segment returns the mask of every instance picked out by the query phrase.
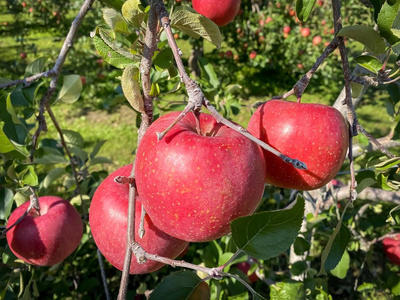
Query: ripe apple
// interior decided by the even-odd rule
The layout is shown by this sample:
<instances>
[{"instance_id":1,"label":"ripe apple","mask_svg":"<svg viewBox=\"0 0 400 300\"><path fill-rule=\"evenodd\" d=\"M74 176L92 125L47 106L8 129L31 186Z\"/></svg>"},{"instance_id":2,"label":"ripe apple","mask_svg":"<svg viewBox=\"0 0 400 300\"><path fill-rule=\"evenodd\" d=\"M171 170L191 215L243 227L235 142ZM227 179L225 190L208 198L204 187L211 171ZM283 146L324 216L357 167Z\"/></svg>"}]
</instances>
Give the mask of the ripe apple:
<instances>
[{"instance_id":1,"label":"ripe apple","mask_svg":"<svg viewBox=\"0 0 400 300\"><path fill-rule=\"evenodd\" d=\"M233 52L230 50L228 50L228 52L227 50L225 54L227 58L232 58L233 56Z\"/></svg>"},{"instance_id":2,"label":"ripe apple","mask_svg":"<svg viewBox=\"0 0 400 300\"><path fill-rule=\"evenodd\" d=\"M283 31L285 34L289 34L291 30L292 29L288 26L284 26L283 29Z\"/></svg>"},{"instance_id":3,"label":"ripe apple","mask_svg":"<svg viewBox=\"0 0 400 300\"><path fill-rule=\"evenodd\" d=\"M321 36L316 35L318 36L313 37L313 40L312 41L313 45L317 45L321 43L322 41L322 40Z\"/></svg>"},{"instance_id":4,"label":"ripe apple","mask_svg":"<svg viewBox=\"0 0 400 300\"><path fill-rule=\"evenodd\" d=\"M267 24L273 21L272 16L271 18L270 16L266 18L265 23Z\"/></svg>"},{"instance_id":5,"label":"ripe apple","mask_svg":"<svg viewBox=\"0 0 400 300\"><path fill-rule=\"evenodd\" d=\"M118 176L129 176L133 165L126 165L113 172L100 184L95 193L91 202L89 214L89 223L94 240L100 251L111 264L118 269L122 271L125 254L128 215L129 187L127 184L120 184L115 182L114 178ZM188 243L170 236L155 227L150 217L146 214L144 225L145 234L143 238L138 237L138 230L140 222L141 210L140 198L137 198L135 209L135 240L142 246L144 250L152 254L156 254L164 257L175 258L187 247ZM153 261L148 261L143 264L139 264L134 256L131 261L130 270L130 274L140 274L149 273L161 268L164 264Z\"/></svg>"},{"instance_id":6,"label":"ripe apple","mask_svg":"<svg viewBox=\"0 0 400 300\"><path fill-rule=\"evenodd\" d=\"M255 59L257 55L257 52L253 50L254 51L250 51L252 52L249 54L250 59Z\"/></svg>"},{"instance_id":7,"label":"ripe apple","mask_svg":"<svg viewBox=\"0 0 400 300\"><path fill-rule=\"evenodd\" d=\"M22 4L22 7L26 7L27 5L27 3L26 2L22 2L21 6Z\"/></svg>"},{"instance_id":8,"label":"ripe apple","mask_svg":"<svg viewBox=\"0 0 400 300\"><path fill-rule=\"evenodd\" d=\"M201 113L198 120L193 113L189 113L170 130L161 140L157 139L156 133L161 132L169 126L180 113L174 112L165 115L154 122L146 132L137 150L135 174L138 193L146 210L158 228L175 237L192 242L200 242L214 240L230 232L229 222L241 216L245 216L253 213L259 203L263 193L265 178L265 162L260 147L239 133L216 121L212 115Z\"/></svg>"},{"instance_id":9,"label":"ripe apple","mask_svg":"<svg viewBox=\"0 0 400 300\"><path fill-rule=\"evenodd\" d=\"M384 252L387 258L393 263L397 265L400 265L400 235L398 235L393 238L389 238L389 237L386 238L382 241Z\"/></svg>"},{"instance_id":10,"label":"ripe apple","mask_svg":"<svg viewBox=\"0 0 400 300\"><path fill-rule=\"evenodd\" d=\"M215 0L193 0L192 3L194 10L210 19L219 26L224 26L231 22L235 17L238 13L240 8L241 0L227 0L223 1Z\"/></svg>"},{"instance_id":11,"label":"ripe apple","mask_svg":"<svg viewBox=\"0 0 400 300\"><path fill-rule=\"evenodd\" d=\"M295 12L292 8L289 12L290 17L291 16L295 16L296 13Z\"/></svg>"},{"instance_id":12,"label":"ripe apple","mask_svg":"<svg viewBox=\"0 0 400 300\"><path fill-rule=\"evenodd\" d=\"M82 85L85 85L86 83L86 77L84 76L80 76L80 78Z\"/></svg>"},{"instance_id":13,"label":"ripe apple","mask_svg":"<svg viewBox=\"0 0 400 300\"><path fill-rule=\"evenodd\" d=\"M21 222L12 228L7 233L7 241L10 248L15 255L26 263L38 266L51 266L61 262L71 254L78 246L82 237L83 231L83 227L81 217L72 205L61 198L54 196L44 196L39 198L40 208L40 215L35 211L31 210L29 214L24 217ZM7 228L13 224L23 215L30 205L29 201L16 208L12 213L7 224Z\"/></svg>"},{"instance_id":14,"label":"ripe apple","mask_svg":"<svg viewBox=\"0 0 400 300\"><path fill-rule=\"evenodd\" d=\"M300 31L301 35L304 37L308 37L310 34L310 29L306 27L305 28L301 28Z\"/></svg>"},{"instance_id":15,"label":"ripe apple","mask_svg":"<svg viewBox=\"0 0 400 300\"><path fill-rule=\"evenodd\" d=\"M256 273L254 272L250 274L248 274L249 270L250 270L251 266L248 262L242 262L235 265L237 269L241 270L243 273L247 275L250 282L255 282L259 279Z\"/></svg>"},{"instance_id":16,"label":"ripe apple","mask_svg":"<svg viewBox=\"0 0 400 300\"><path fill-rule=\"evenodd\" d=\"M266 102L258 108L251 118L248 127L248 131L282 153L294 159L298 159L307 165L308 170L299 170L268 151L264 151L266 166L266 182L279 187L300 190L310 190L322 187L335 177L345 158L349 141L349 134L346 120L335 108L320 104L300 103L281 100L272 100Z\"/></svg>"},{"instance_id":17,"label":"ripe apple","mask_svg":"<svg viewBox=\"0 0 400 300\"><path fill-rule=\"evenodd\" d=\"M22 59L26 59L27 58L27 54L25 52L21 52L20 54L20 58Z\"/></svg>"}]
</instances>

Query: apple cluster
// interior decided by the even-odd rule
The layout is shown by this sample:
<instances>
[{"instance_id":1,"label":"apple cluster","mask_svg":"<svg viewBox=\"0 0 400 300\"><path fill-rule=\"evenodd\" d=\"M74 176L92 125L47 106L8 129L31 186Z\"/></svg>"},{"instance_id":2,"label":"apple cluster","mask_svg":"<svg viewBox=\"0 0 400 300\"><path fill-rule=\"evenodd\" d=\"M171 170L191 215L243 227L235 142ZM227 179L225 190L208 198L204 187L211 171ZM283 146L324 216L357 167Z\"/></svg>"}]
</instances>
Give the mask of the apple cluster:
<instances>
[{"instance_id":1,"label":"apple cluster","mask_svg":"<svg viewBox=\"0 0 400 300\"><path fill-rule=\"evenodd\" d=\"M135 217L135 238L145 251L174 259L187 247L189 242L204 242L218 239L230 232L229 222L239 217L250 215L255 211L262 197L265 182L279 187L303 190L316 189L326 184L336 175L344 160L348 145L348 129L346 121L336 109L325 105L296 103L280 100L271 100L260 106L251 118L248 127L250 133L286 155L300 160L307 164L308 170L299 170L267 151L263 151L258 145L240 133L220 123L211 115L203 113L189 113L181 120L159 141L157 134L174 122L180 112L171 112L157 119L148 129L142 139L137 151L134 173L137 191ZM94 194L90 209L89 220L94 239L101 252L117 269L122 269L125 250L129 191L128 185L120 184L113 181L116 176L130 177L132 166L128 165L117 170L102 182ZM140 265L133 259L130 272L136 274L152 272L163 265L152 261ZM142 205L146 212L144 224L145 235L141 238L138 234Z\"/></svg>"}]
</instances>

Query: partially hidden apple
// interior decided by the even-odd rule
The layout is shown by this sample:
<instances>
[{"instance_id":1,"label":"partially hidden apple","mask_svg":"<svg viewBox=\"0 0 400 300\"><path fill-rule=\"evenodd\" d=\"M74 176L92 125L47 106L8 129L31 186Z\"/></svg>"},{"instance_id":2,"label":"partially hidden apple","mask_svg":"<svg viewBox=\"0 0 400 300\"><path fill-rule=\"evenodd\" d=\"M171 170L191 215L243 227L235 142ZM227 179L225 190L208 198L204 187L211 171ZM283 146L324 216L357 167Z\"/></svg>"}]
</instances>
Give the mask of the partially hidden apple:
<instances>
[{"instance_id":1,"label":"partially hidden apple","mask_svg":"<svg viewBox=\"0 0 400 300\"><path fill-rule=\"evenodd\" d=\"M100 251L111 264L118 269L122 271L124 262L127 231L128 215L129 193L129 185L116 183L113 179L118 176L122 176L129 177L133 165L126 165L113 172L100 184L92 198L89 214L89 222L92 234L95 242ZM144 225L145 234L143 238L139 238L138 231L141 214L141 205L140 200L137 196L135 210L135 239L147 253L155 254L173 259L177 257L187 246L188 242L177 239L167 234L156 228L148 215L145 216ZM164 264L149 260L143 264L139 264L134 256L131 261L130 270L130 274L141 274L153 272L161 268Z\"/></svg>"},{"instance_id":2,"label":"partially hidden apple","mask_svg":"<svg viewBox=\"0 0 400 300\"><path fill-rule=\"evenodd\" d=\"M210 19L220 27L224 26L232 22L238 13L240 8L241 0L193 0L192 3L194 10L201 14Z\"/></svg>"},{"instance_id":3,"label":"partially hidden apple","mask_svg":"<svg viewBox=\"0 0 400 300\"><path fill-rule=\"evenodd\" d=\"M146 132L137 150L135 174L138 193L146 210L152 218L155 225L162 230L175 237L192 242L201 242L214 240L230 232L229 223L236 218L252 214L257 207L263 194L265 178L265 162L260 147L239 133L216 121L212 115L201 113L197 119L194 113L190 112L169 131L161 140L157 139L156 133L161 132L168 127L180 113L174 112L165 115L155 121Z\"/></svg>"},{"instance_id":4,"label":"partially hidden apple","mask_svg":"<svg viewBox=\"0 0 400 300\"><path fill-rule=\"evenodd\" d=\"M249 274L249 269L250 271L251 267L250 263L246 262L236 263L235 267L240 270L246 275L247 275L250 282L255 282L259 279L256 273L257 272L253 272Z\"/></svg>"},{"instance_id":5,"label":"partially hidden apple","mask_svg":"<svg viewBox=\"0 0 400 300\"><path fill-rule=\"evenodd\" d=\"M384 252L386 256L393 264L400 265L400 234L392 238L388 237L384 238L382 241Z\"/></svg>"},{"instance_id":6,"label":"partially hidden apple","mask_svg":"<svg viewBox=\"0 0 400 300\"><path fill-rule=\"evenodd\" d=\"M304 162L307 166L307 170L300 170L268 151L264 150L266 166L266 182L278 187L301 190L310 190L322 187L335 177L341 167L346 155L349 143L349 133L347 123L343 116L333 107L319 104L291 102L280 100L270 100L259 107L249 121L248 130L253 135L289 157Z\"/></svg>"},{"instance_id":7,"label":"partially hidden apple","mask_svg":"<svg viewBox=\"0 0 400 300\"><path fill-rule=\"evenodd\" d=\"M71 254L78 246L82 237L83 231L83 224L80 216L74 207L67 201L55 196L45 196L39 197L40 209L40 215L35 211L31 210L19 223L8 231L6 235L8 244L10 248L15 255L26 263L38 266L51 266L61 262ZM30 205L29 201L16 208L11 214L7 224L7 228L14 224L26 211Z\"/></svg>"}]
</instances>

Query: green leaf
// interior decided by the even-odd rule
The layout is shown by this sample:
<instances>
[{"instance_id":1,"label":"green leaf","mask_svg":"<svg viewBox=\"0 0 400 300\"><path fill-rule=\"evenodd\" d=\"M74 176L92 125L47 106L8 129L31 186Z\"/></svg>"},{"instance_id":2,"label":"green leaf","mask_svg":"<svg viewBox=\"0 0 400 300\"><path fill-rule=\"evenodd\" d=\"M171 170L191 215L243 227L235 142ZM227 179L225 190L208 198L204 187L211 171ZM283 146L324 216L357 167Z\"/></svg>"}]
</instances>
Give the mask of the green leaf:
<instances>
[{"instance_id":1,"label":"green leaf","mask_svg":"<svg viewBox=\"0 0 400 300\"><path fill-rule=\"evenodd\" d=\"M109 159L105 157L98 156L94 158L93 158L90 163L91 166L98 164L112 164L112 160Z\"/></svg>"},{"instance_id":2,"label":"green leaf","mask_svg":"<svg viewBox=\"0 0 400 300\"><path fill-rule=\"evenodd\" d=\"M384 39L380 35L380 34L371 27L360 25L353 25L351 26L343 27L336 35L339 36L350 38L355 40L361 43L367 47L371 52L377 54L381 54L385 53L385 49L386 47Z\"/></svg>"},{"instance_id":3,"label":"green leaf","mask_svg":"<svg viewBox=\"0 0 400 300\"><path fill-rule=\"evenodd\" d=\"M378 15L377 23L379 30L381 36L383 37L392 45L399 41L399 37L396 36L392 30L392 26L399 12L400 0L388 0L382 6Z\"/></svg>"},{"instance_id":4,"label":"green leaf","mask_svg":"<svg viewBox=\"0 0 400 300\"><path fill-rule=\"evenodd\" d=\"M7 137L3 130L5 123L1 121L0 124L0 153L8 153L15 150L16 151L21 154L25 157L29 157L29 152L27 151L25 147L14 142Z\"/></svg>"},{"instance_id":5,"label":"green leaf","mask_svg":"<svg viewBox=\"0 0 400 300\"><path fill-rule=\"evenodd\" d=\"M28 165L30 166L27 166L22 179L22 184L32 186L36 186L39 184L37 175L32 165Z\"/></svg>"},{"instance_id":6,"label":"green leaf","mask_svg":"<svg viewBox=\"0 0 400 300\"><path fill-rule=\"evenodd\" d=\"M94 146L94 147L90 155L90 158L93 159L98 153L106 141L107 140L103 140L99 142Z\"/></svg>"},{"instance_id":7,"label":"green leaf","mask_svg":"<svg viewBox=\"0 0 400 300\"><path fill-rule=\"evenodd\" d=\"M383 65L379 59L373 56L369 55L361 55L356 58L356 62L368 70L376 74L382 69Z\"/></svg>"},{"instance_id":8,"label":"green leaf","mask_svg":"<svg viewBox=\"0 0 400 300\"><path fill-rule=\"evenodd\" d=\"M11 117L13 123L16 124L21 124L21 122L17 116L12 105L11 100L11 94L8 94L6 101L6 109L9 114Z\"/></svg>"},{"instance_id":9,"label":"green leaf","mask_svg":"<svg viewBox=\"0 0 400 300\"><path fill-rule=\"evenodd\" d=\"M130 58L128 58L112 49L112 48L105 43L99 36L95 35L93 38L93 42L94 44L96 49L102 58L108 63L116 67L121 69L133 63L133 60Z\"/></svg>"},{"instance_id":10,"label":"green leaf","mask_svg":"<svg viewBox=\"0 0 400 300\"><path fill-rule=\"evenodd\" d=\"M125 19L136 27L139 28L142 24L146 15L142 6L140 0L127 0L122 6L122 14Z\"/></svg>"},{"instance_id":11,"label":"green leaf","mask_svg":"<svg viewBox=\"0 0 400 300\"><path fill-rule=\"evenodd\" d=\"M171 48L165 48L158 54L154 60L154 65L160 69L162 70L167 69L172 65L173 61L173 54Z\"/></svg>"},{"instance_id":12,"label":"green leaf","mask_svg":"<svg viewBox=\"0 0 400 300\"><path fill-rule=\"evenodd\" d=\"M303 255L307 250L308 252L311 246L310 242L306 241L303 237L299 236L298 237L297 236L293 245L294 246L294 250L295 254L299 255Z\"/></svg>"},{"instance_id":13,"label":"green leaf","mask_svg":"<svg viewBox=\"0 0 400 300\"><path fill-rule=\"evenodd\" d=\"M214 70L213 66L212 65L206 58L202 57L201 56L198 60L198 64L200 68L201 72L201 77L208 81L214 88L216 88L220 86L220 82L217 75Z\"/></svg>"},{"instance_id":14,"label":"green leaf","mask_svg":"<svg viewBox=\"0 0 400 300\"><path fill-rule=\"evenodd\" d=\"M79 98L81 94L82 88L82 82L79 75L65 75L63 81L63 85L57 97L56 101L58 100L62 102L71 104L77 101Z\"/></svg>"},{"instance_id":15,"label":"green leaf","mask_svg":"<svg viewBox=\"0 0 400 300\"><path fill-rule=\"evenodd\" d=\"M347 272L349 268L350 258L349 254L346 250L338 264L330 273L336 277L342 279L346 278Z\"/></svg>"},{"instance_id":16,"label":"green leaf","mask_svg":"<svg viewBox=\"0 0 400 300\"><path fill-rule=\"evenodd\" d=\"M48 188L52 182L63 175L67 173L65 169L66 168L55 168L51 170L50 170L44 179L43 183L43 187Z\"/></svg>"},{"instance_id":17,"label":"green leaf","mask_svg":"<svg viewBox=\"0 0 400 300\"><path fill-rule=\"evenodd\" d=\"M65 130L62 130L66 143L81 148L84 146L84 142L83 138L80 133L72 130L63 129Z\"/></svg>"},{"instance_id":18,"label":"green leaf","mask_svg":"<svg viewBox=\"0 0 400 300\"><path fill-rule=\"evenodd\" d=\"M6 220L10 214L12 208L13 200L13 192L9 189L5 188L1 188L3 189L0 189L0 219L2 220Z\"/></svg>"},{"instance_id":19,"label":"green leaf","mask_svg":"<svg viewBox=\"0 0 400 300\"><path fill-rule=\"evenodd\" d=\"M30 76L43 72L45 65L48 59L48 57L40 57L36 59L26 67L26 73L25 75L26 77Z\"/></svg>"},{"instance_id":20,"label":"green leaf","mask_svg":"<svg viewBox=\"0 0 400 300\"><path fill-rule=\"evenodd\" d=\"M113 38L115 39L115 33L119 32L128 35L129 33L128 27L126 22L120 13L119 13L115 10L110 8L106 8L104 9L103 10L103 17L105 21L110 27L113 30L114 34Z\"/></svg>"},{"instance_id":21,"label":"green leaf","mask_svg":"<svg viewBox=\"0 0 400 300\"><path fill-rule=\"evenodd\" d=\"M202 281L194 272L188 271L182 271L180 272L172 273L164 278L156 287L150 295L150 300L163 300L190 299L190 295L193 293L197 286L199 286Z\"/></svg>"},{"instance_id":22,"label":"green leaf","mask_svg":"<svg viewBox=\"0 0 400 300\"><path fill-rule=\"evenodd\" d=\"M296 0L296 13L298 18L301 22L305 22L308 20L309 16L313 9L316 2L316 0Z\"/></svg>"},{"instance_id":23,"label":"green leaf","mask_svg":"<svg viewBox=\"0 0 400 300\"><path fill-rule=\"evenodd\" d=\"M151 85L151 89L149 93L150 96L156 96L160 94L160 88L158 84L156 83L152 83Z\"/></svg>"},{"instance_id":24,"label":"green leaf","mask_svg":"<svg viewBox=\"0 0 400 300\"><path fill-rule=\"evenodd\" d=\"M306 299L305 294L304 287L303 283L294 281L289 281L285 282L278 282L274 285L270 285L270 299L273 300L290 300L295 299L297 300Z\"/></svg>"},{"instance_id":25,"label":"green leaf","mask_svg":"<svg viewBox=\"0 0 400 300\"><path fill-rule=\"evenodd\" d=\"M375 165L375 169L378 171L383 171L388 170L388 169L400 164L400 157L395 157L384 161L385 162L380 163Z\"/></svg>"},{"instance_id":26,"label":"green leaf","mask_svg":"<svg viewBox=\"0 0 400 300\"><path fill-rule=\"evenodd\" d=\"M76 156L82 161L84 162L87 161L88 157L88 153L80 148L78 147L74 147L74 146L69 148L70 152Z\"/></svg>"},{"instance_id":27,"label":"green leaf","mask_svg":"<svg viewBox=\"0 0 400 300\"><path fill-rule=\"evenodd\" d=\"M371 4L372 4L374 9L373 8L374 12L374 18L375 22L377 22L378 16L379 13L382 6L384 2L384 0L370 0Z\"/></svg>"},{"instance_id":28,"label":"green leaf","mask_svg":"<svg viewBox=\"0 0 400 300\"><path fill-rule=\"evenodd\" d=\"M209 19L202 15L187 10L179 9L174 11L170 17L172 27L182 31L194 38L202 37L212 43L218 48L220 48L222 41L222 37L218 26L213 22Z\"/></svg>"},{"instance_id":29,"label":"green leaf","mask_svg":"<svg viewBox=\"0 0 400 300\"><path fill-rule=\"evenodd\" d=\"M393 45L392 46L392 50L396 55L400 55L400 42L398 42Z\"/></svg>"},{"instance_id":30,"label":"green leaf","mask_svg":"<svg viewBox=\"0 0 400 300\"><path fill-rule=\"evenodd\" d=\"M288 248L294 241L300 229L304 214L304 199L299 195L293 207L280 210L258 213L251 216L243 217L237 219L231 222L232 236L234 241L238 248L244 251L250 256L261 259L268 259L277 256Z\"/></svg>"},{"instance_id":31,"label":"green leaf","mask_svg":"<svg viewBox=\"0 0 400 300\"><path fill-rule=\"evenodd\" d=\"M132 107L132 108L141 113L145 113L144 103L140 89L138 81L139 74L139 70L136 66L131 64L124 69L121 80L121 84L124 95Z\"/></svg>"},{"instance_id":32,"label":"green leaf","mask_svg":"<svg viewBox=\"0 0 400 300\"><path fill-rule=\"evenodd\" d=\"M292 264L291 268L291 272L294 276L298 276L304 273L308 268L307 262L305 261L296 261L296 262Z\"/></svg>"},{"instance_id":33,"label":"green leaf","mask_svg":"<svg viewBox=\"0 0 400 300\"><path fill-rule=\"evenodd\" d=\"M65 163L69 161L62 156L60 155L51 154L47 154L49 155L44 155L44 156L40 158L36 158L34 161L34 163L39 164L50 164Z\"/></svg>"},{"instance_id":34,"label":"green leaf","mask_svg":"<svg viewBox=\"0 0 400 300\"><path fill-rule=\"evenodd\" d=\"M337 225L333 233L329 239L327 244L322 253L321 258L321 267L318 275L326 275L326 272L333 270L337 266L341 259L344 253L349 242L351 237L349 229L340 221Z\"/></svg>"},{"instance_id":35,"label":"green leaf","mask_svg":"<svg viewBox=\"0 0 400 300\"><path fill-rule=\"evenodd\" d=\"M400 86L396 83L392 83L394 84L389 84L387 87L390 97L393 102L393 103L397 104L400 100Z\"/></svg>"},{"instance_id":36,"label":"green leaf","mask_svg":"<svg viewBox=\"0 0 400 300\"><path fill-rule=\"evenodd\" d=\"M124 2L126 1L122 0L102 0L100 1L106 5L106 6L116 9L118 11L120 11Z\"/></svg>"}]
</instances>

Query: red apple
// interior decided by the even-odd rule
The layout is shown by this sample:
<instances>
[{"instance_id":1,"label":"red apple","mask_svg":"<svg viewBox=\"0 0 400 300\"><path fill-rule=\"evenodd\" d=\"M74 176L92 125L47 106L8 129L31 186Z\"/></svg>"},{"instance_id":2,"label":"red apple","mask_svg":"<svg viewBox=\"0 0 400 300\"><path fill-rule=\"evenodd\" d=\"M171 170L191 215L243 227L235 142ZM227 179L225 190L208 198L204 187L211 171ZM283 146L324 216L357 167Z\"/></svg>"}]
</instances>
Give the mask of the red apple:
<instances>
[{"instance_id":1,"label":"red apple","mask_svg":"<svg viewBox=\"0 0 400 300\"><path fill-rule=\"evenodd\" d=\"M26 2L22 2L22 7L26 7L27 5L27 3Z\"/></svg>"},{"instance_id":2,"label":"red apple","mask_svg":"<svg viewBox=\"0 0 400 300\"><path fill-rule=\"evenodd\" d=\"M295 12L292 8L289 12L290 17L291 16L295 16L296 13Z\"/></svg>"},{"instance_id":3,"label":"red apple","mask_svg":"<svg viewBox=\"0 0 400 300\"><path fill-rule=\"evenodd\" d=\"M129 192L129 186L114 182L114 178L118 176L129 176L133 165L126 165L111 174L100 184L95 193L91 202L89 214L89 221L91 230L94 240L100 251L111 264L118 269L122 271L125 254L127 227ZM175 258L187 247L188 243L184 241L174 238L167 234L156 228L148 215L146 215L144 223L145 234L143 238L139 238L138 234L141 212L141 206L140 199L137 198L135 210L135 240L142 246L144 250L152 254L156 254L164 257ZM164 264L154 261L148 261L143 264L138 264L136 258L133 257L130 267L130 274L140 274L149 273L161 268Z\"/></svg>"},{"instance_id":4,"label":"red apple","mask_svg":"<svg viewBox=\"0 0 400 300\"><path fill-rule=\"evenodd\" d=\"M230 50L228 50L228 52L227 50L225 54L227 58L232 58L233 56L233 52Z\"/></svg>"},{"instance_id":5,"label":"red apple","mask_svg":"<svg viewBox=\"0 0 400 300\"><path fill-rule=\"evenodd\" d=\"M15 255L26 263L39 266L51 266L61 262L71 254L78 246L82 237L83 231L83 227L81 217L72 205L61 198L53 196L44 196L39 198L41 216L37 212L32 210L21 222L7 232L7 241L10 248ZM7 224L7 228L16 222L25 212L30 205L29 201L20 206L12 212Z\"/></svg>"},{"instance_id":6,"label":"red apple","mask_svg":"<svg viewBox=\"0 0 400 300\"><path fill-rule=\"evenodd\" d=\"M283 28L283 32L287 34L289 34L291 30L292 29L288 26L284 26Z\"/></svg>"},{"instance_id":7,"label":"red apple","mask_svg":"<svg viewBox=\"0 0 400 300\"><path fill-rule=\"evenodd\" d=\"M257 55L257 52L253 50L254 51L250 51L252 52L249 54L250 59L255 59Z\"/></svg>"},{"instance_id":8,"label":"red apple","mask_svg":"<svg viewBox=\"0 0 400 300\"><path fill-rule=\"evenodd\" d=\"M22 59L26 59L27 58L27 54L25 52L21 52L20 54L20 58Z\"/></svg>"},{"instance_id":9,"label":"red apple","mask_svg":"<svg viewBox=\"0 0 400 300\"><path fill-rule=\"evenodd\" d=\"M265 23L267 24L273 21L273 20L270 16L266 18Z\"/></svg>"},{"instance_id":10,"label":"red apple","mask_svg":"<svg viewBox=\"0 0 400 300\"><path fill-rule=\"evenodd\" d=\"M84 76L80 76L81 81L82 85L85 85L86 83L86 77Z\"/></svg>"},{"instance_id":11,"label":"red apple","mask_svg":"<svg viewBox=\"0 0 400 300\"><path fill-rule=\"evenodd\" d=\"M384 238L382 242L384 251L386 256L393 264L400 265L400 235L398 235L393 238L388 238L390 237Z\"/></svg>"},{"instance_id":12,"label":"red apple","mask_svg":"<svg viewBox=\"0 0 400 300\"><path fill-rule=\"evenodd\" d=\"M231 22L239 12L241 0L227 0L223 1L215 0L193 0L192 3L194 10L210 19L219 26L224 26Z\"/></svg>"},{"instance_id":13,"label":"red apple","mask_svg":"<svg viewBox=\"0 0 400 300\"><path fill-rule=\"evenodd\" d=\"M317 45L321 43L322 41L322 40L321 36L318 36L318 35L314 37L312 41L313 43L313 45Z\"/></svg>"},{"instance_id":14,"label":"red apple","mask_svg":"<svg viewBox=\"0 0 400 300\"><path fill-rule=\"evenodd\" d=\"M304 37L308 37L310 34L310 29L306 27L305 28L301 28L300 31L301 35Z\"/></svg>"},{"instance_id":15,"label":"red apple","mask_svg":"<svg viewBox=\"0 0 400 300\"><path fill-rule=\"evenodd\" d=\"M310 190L322 187L335 177L345 158L348 146L349 134L346 119L334 108L326 105L316 104L299 103L280 100L272 100L266 102L258 108L251 118L247 129L255 136L268 144L282 153L294 159L298 159L307 165L308 170L299 170L268 151L264 151L267 175L266 182L279 187L300 190Z\"/></svg>"},{"instance_id":16,"label":"red apple","mask_svg":"<svg viewBox=\"0 0 400 300\"><path fill-rule=\"evenodd\" d=\"M297 66L298 68L302 70L304 67L302 63L298 63Z\"/></svg>"},{"instance_id":17,"label":"red apple","mask_svg":"<svg viewBox=\"0 0 400 300\"><path fill-rule=\"evenodd\" d=\"M146 132L137 150L135 174L138 193L146 210L152 218L155 225L162 230L173 236L187 241L198 242L214 240L230 232L229 222L241 216L245 216L253 213L258 205L264 190L265 172L265 165L261 149L254 143L239 133L216 121L210 114L200 113L198 121L193 113L189 113L170 130L161 140L157 140L156 133L162 131L170 125L180 112L174 112L165 115L154 122Z\"/></svg>"},{"instance_id":18,"label":"red apple","mask_svg":"<svg viewBox=\"0 0 400 300\"><path fill-rule=\"evenodd\" d=\"M30 9L29 7L29 12L32 13L34 9L31 7Z\"/></svg>"},{"instance_id":19,"label":"red apple","mask_svg":"<svg viewBox=\"0 0 400 300\"><path fill-rule=\"evenodd\" d=\"M247 275L250 282L256 282L258 279L258 277L256 273L254 272L250 274L248 274L249 270L250 270L251 266L248 262L242 262L235 265L237 269L241 270L245 275Z\"/></svg>"}]
</instances>

